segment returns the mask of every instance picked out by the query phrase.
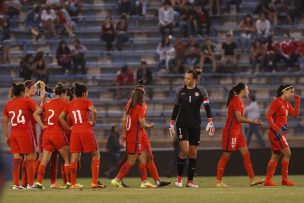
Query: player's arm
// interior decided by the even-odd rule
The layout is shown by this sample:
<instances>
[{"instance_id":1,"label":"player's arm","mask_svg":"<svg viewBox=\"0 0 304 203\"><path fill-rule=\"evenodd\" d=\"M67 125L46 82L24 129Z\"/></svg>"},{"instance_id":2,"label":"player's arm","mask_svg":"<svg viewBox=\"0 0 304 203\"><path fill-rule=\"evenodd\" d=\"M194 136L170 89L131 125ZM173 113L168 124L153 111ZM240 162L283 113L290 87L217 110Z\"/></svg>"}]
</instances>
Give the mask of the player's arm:
<instances>
[{"instance_id":1,"label":"player's arm","mask_svg":"<svg viewBox=\"0 0 304 203\"><path fill-rule=\"evenodd\" d=\"M199 88L201 92L203 97L202 102L204 106L206 114L208 121L206 128L206 131L208 131L210 136L213 136L215 133L215 127L213 121L211 109L208 97L208 94L205 88L201 87L199 87Z\"/></svg>"},{"instance_id":2,"label":"player's arm","mask_svg":"<svg viewBox=\"0 0 304 203\"><path fill-rule=\"evenodd\" d=\"M65 119L66 117L66 113L65 112L61 112L61 114L59 116L59 120L63 128L69 131L71 131L71 128L68 124Z\"/></svg>"},{"instance_id":3,"label":"player's arm","mask_svg":"<svg viewBox=\"0 0 304 203\"><path fill-rule=\"evenodd\" d=\"M280 129L275 123L273 119L273 115L275 114L279 107L279 105L277 105L274 103L271 104L273 105L270 105L269 109L266 114L265 117L270 126L270 128L276 132L279 132L280 130Z\"/></svg>"},{"instance_id":4,"label":"player's arm","mask_svg":"<svg viewBox=\"0 0 304 203\"><path fill-rule=\"evenodd\" d=\"M234 111L235 117L237 122L242 123L247 123L257 125L261 125L261 121L257 119L253 120L248 119L242 116L240 111Z\"/></svg>"},{"instance_id":5,"label":"player's arm","mask_svg":"<svg viewBox=\"0 0 304 203\"><path fill-rule=\"evenodd\" d=\"M124 142L126 138L126 122L127 118L126 120L126 114L124 114L122 118L122 122L121 137L121 141Z\"/></svg>"},{"instance_id":6,"label":"player's arm","mask_svg":"<svg viewBox=\"0 0 304 203\"><path fill-rule=\"evenodd\" d=\"M8 128L8 124L9 120L7 116L3 116L3 120L2 125L4 132L5 137L7 145L10 146L10 141Z\"/></svg>"},{"instance_id":7,"label":"player's arm","mask_svg":"<svg viewBox=\"0 0 304 203\"><path fill-rule=\"evenodd\" d=\"M139 119L140 127L143 128L151 128L155 125L152 123L146 123L145 118L141 118Z\"/></svg>"},{"instance_id":8,"label":"player's arm","mask_svg":"<svg viewBox=\"0 0 304 203\"><path fill-rule=\"evenodd\" d=\"M42 122L40 116L43 112L42 108L38 107L37 108L33 115L34 117L34 118L39 125L42 129L45 129L46 127Z\"/></svg>"},{"instance_id":9,"label":"player's arm","mask_svg":"<svg viewBox=\"0 0 304 203\"><path fill-rule=\"evenodd\" d=\"M175 104L173 110L171 117L170 123L169 126L169 131L171 138L175 133L175 131L174 126L176 118L177 118L180 107L179 93L181 89L182 88L177 88L174 101Z\"/></svg>"},{"instance_id":10,"label":"player's arm","mask_svg":"<svg viewBox=\"0 0 304 203\"><path fill-rule=\"evenodd\" d=\"M90 112L91 110L92 116L92 120L90 121L89 122L91 126L95 126L96 122L96 118L97 112L96 108L93 106L91 106L87 109L89 109Z\"/></svg>"},{"instance_id":11,"label":"player's arm","mask_svg":"<svg viewBox=\"0 0 304 203\"><path fill-rule=\"evenodd\" d=\"M45 88L46 86L44 82L40 80L37 82L35 83L38 84L39 84L40 88L40 93L39 102L39 106L42 106L46 101L45 102L46 96L46 92Z\"/></svg>"},{"instance_id":12,"label":"player's arm","mask_svg":"<svg viewBox=\"0 0 304 203\"><path fill-rule=\"evenodd\" d=\"M294 97L295 103L295 107L293 108L290 104L288 111L291 116L296 117L299 115L300 109L301 97L299 95L295 95Z\"/></svg>"}]
</instances>

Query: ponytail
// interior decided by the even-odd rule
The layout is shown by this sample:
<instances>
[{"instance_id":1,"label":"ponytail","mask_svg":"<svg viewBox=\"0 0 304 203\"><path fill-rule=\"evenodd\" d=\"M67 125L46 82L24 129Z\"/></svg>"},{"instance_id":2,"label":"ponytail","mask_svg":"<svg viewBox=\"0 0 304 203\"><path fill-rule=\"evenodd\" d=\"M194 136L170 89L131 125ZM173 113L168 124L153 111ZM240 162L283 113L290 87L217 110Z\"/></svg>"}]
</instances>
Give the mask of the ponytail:
<instances>
[{"instance_id":1,"label":"ponytail","mask_svg":"<svg viewBox=\"0 0 304 203\"><path fill-rule=\"evenodd\" d=\"M55 95L60 95L67 92L67 90L62 83L57 83L55 89Z\"/></svg>"},{"instance_id":2,"label":"ponytail","mask_svg":"<svg viewBox=\"0 0 304 203\"><path fill-rule=\"evenodd\" d=\"M9 94L9 98L18 97L25 93L25 85L21 83L20 84L12 83L12 86Z\"/></svg>"},{"instance_id":3,"label":"ponytail","mask_svg":"<svg viewBox=\"0 0 304 203\"><path fill-rule=\"evenodd\" d=\"M241 91L242 90L244 90L246 86L244 83L239 83L233 87L229 92L227 101L226 105L226 109L228 107L230 102L233 98L234 96L239 94Z\"/></svg>"}]
</instances>

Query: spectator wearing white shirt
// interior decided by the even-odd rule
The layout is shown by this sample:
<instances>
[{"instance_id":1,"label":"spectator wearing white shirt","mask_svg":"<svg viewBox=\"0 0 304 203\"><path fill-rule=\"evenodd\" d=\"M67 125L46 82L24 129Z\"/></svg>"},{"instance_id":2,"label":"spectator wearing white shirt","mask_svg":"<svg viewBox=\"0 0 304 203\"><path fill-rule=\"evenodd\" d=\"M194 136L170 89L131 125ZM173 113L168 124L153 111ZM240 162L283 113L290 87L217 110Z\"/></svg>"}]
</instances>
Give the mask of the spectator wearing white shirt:
<instances>
[{"instance_id":1,"label":"spectator wearing white shirt","mask_svg":"<svg viewBox=\"0 0 304 203\"><path fill-rule=\"evenodd\" d=\"M250 98L250 103L245 109L245 113L247 114L247 118L251 120L259 120L260 118L260 112L259 107L256 101L255 101L256 99L254 95L251 95ZM247 135L247 145L249 146L251 139L253 134L255 134L261 147L266 148L266 145L264 140L262 137L262 136L259 131L258 126L251 124L249 124L249 131Z\"/></svg>"},{"instance_id":2,"label":"spectator wearing white shirt","mask_svg":"<svg viewBox=\"0 0 304 203\"><path fill-rule=\"evenodd\" d=\"M260 17L256 22L256 28L258 36L263 42L268 38L271 33L270 31L271 27L270 21L267 19L266 18L264 13L262 13L261 12Z\"/></svg>"},{"instance_id":3,"label":"spectator wearing white shirt","mask_svg":"<svg viewBox=\"0 0 304 203\"><path fill-rule=\"evenodd\" d=\"M55 24L57 20L57 16L54 10L49 6L47 6L46 9L43 10L41 14L41 19L43 23L43 25L51 36L57 36L57 34L55 28Z\"/></svg>"},{"instance_id":4,"label":"spectator wearing white shirt","mask_svg":"<svg viewBox=\"0 0 304 203\"><path fill-rule=\"evenodd\" d=\"M166 29L170 30L169 31L169 34L172 35L173 24L174 20L174 11L170 4L171 3L166 1L162 4L164 5L159 9L159 28L162 35L165 35L166 33Z\"/></svg>"},{"instance_id":5,"label":"spectator wearing white shirt","mask_svg":"<svg viewBox=\"0 0 304 203\"><path fill-rule=\"evenodd\" d=\"M170 67L172 67L176 56L175 53L175 49L172 44L171 46L170 40L168 36L163 36L162 41L158 46L156 50L156 52L158 55L159 56L158 71L164 68L162 67L165 65L166 72L167 71L169 71Z\"/></svg>"}]
</instances>

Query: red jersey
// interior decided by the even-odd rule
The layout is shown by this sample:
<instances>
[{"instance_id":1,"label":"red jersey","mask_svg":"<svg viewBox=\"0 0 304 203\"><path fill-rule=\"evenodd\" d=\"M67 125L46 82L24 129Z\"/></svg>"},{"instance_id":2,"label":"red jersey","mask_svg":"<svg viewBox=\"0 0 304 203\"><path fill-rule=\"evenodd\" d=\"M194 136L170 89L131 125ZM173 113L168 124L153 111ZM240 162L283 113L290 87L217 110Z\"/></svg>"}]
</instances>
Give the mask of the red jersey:
<instances>
[{"instance_id":1,"label":"red jersey","mask_svg":"<svg viewBox=\"0 0 304 203\"><path fill-rule=\"evenodd\" d=\"M90 112L89 108L94 105L93 104L89 99L83 98L76 98L66 105L63 112L64 112L69 115L69 120L70 118L73 127L72 128L72 132L70 133L89 133L87 132L93 133L93 129L91 125L89 124L90 118L89 112Z\"/></svg>"},{"instance_id":2,"label":"red jersey","mask_svg":"<svg viewBox=\"0 0 304 203\"><path fill-rule=\"evenodd\" d=\"M43 112L44 112L44 118L46 122L45 123L47 127L45 130L48 131L55 131L62 130L62 128L59 120L59 116L60 114L64 109L67 104L67 103L65 100L57 98L58 99L52 99L47 102L41 107Z\"/></svg>"},{"instance_id":3,"label":"red jersey","mask_svg":"<svg viewBox=\"0 0 304 203\"><path fill-rule=\"evenodd\" d=\"M299 113L300 100L295 100L296 106L294 109L290 103L290 102L283 101L280 97L277 98L272 101L272 102L266 115L266 118L270 126L269 133L272 133L279 132L282 127L287 124L288 120L288 115L297 116Z\"/></svg>"},{"instance_id":4,"label":"red jersey","mask_svg":"<svg viewBox=\"0 0 304 203\"><path fill-rule=\"evenodd\" d=\"M34 112L36 108L36 104L31 100L26 98L14 98L10 100L9 100L5 106L4 105L3 115L9 118L11 122L11 133L17 132L20 133L24 133L29 132L27 133L32 133L32 125L31 120L33 113Z\"/></svg>"},{"instance_id":5,"label":"red jersey","mask_svg":"<svg viewBox=\"0 0 304 203\"><path fill-rule=\"evenodd\" d=\"M304 56L304 41L303 41L299 43L298 46L298 50L301 56Z\"/></svg>"},{"instance_id":6,"label":"red jersey","mask_svg":"<svg viewBox=\"0 0 304 203\"><path fill-rule=\"evenodd\" d=\"M280 43L280 48L282 53L289 56L290 55L295 52L298 46L296 42L292 40L285 40Z\"/></svg>"},{"instance_id":7,"label":"red jersey","mask_svg":"<svg viewBox=\"0 0 304 203\"><path fill-rule=\"evenodd\" d=\"M144 108L140 105L137 104L132 110L130 110L126 117L126 138L127 142L141 143L142 139L142 136L143 132L140 127L139 120L145 117L145 113ZM128 102L127 106L127 108L129 104Z\"/></svg>"},{"instance_id":8,"label":"red jersey","mask_svg":"<svg viewBox=\"0 0 304 203\"><path fill-rule=\"evenodd\" d=\"M235 118L235 111L239 111L241 114L241 116L244 116L244 105L240 97L236 96L234 96L231 100L228 106L227 118L226 123L224 128L223 133L232 134L232 135L241 134L242 127L242 123L237 122Z\"/></svg>"}]
</instances>

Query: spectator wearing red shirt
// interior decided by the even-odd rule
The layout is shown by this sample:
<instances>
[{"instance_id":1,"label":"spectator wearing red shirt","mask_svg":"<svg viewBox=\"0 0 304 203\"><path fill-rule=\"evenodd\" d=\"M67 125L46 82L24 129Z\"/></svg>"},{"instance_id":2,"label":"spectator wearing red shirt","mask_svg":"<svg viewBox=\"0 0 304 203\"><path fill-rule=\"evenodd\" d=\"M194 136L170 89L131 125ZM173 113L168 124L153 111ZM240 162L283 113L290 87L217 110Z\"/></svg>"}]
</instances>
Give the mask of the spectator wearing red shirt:
<instances>
[{"instance_id":1,"label":"spectator wearing red shirt","mask_svg":"<svg viewBox=\"0 0 304 203\"><path fill-rule=\"evenodd\" d=\"M205 29L205 34L208 35L209 35L210 31L210 27L211 25L209 15L207 11L202 9L203 8L199 5L196 5L194 9L195 9L194 12L193 22L194 32L202 36L204 35L203 33L203 29Z\"/></svg>"},{"instance_id":2,"label":"spectator wearing red shirt","mask_svg":"<svg viewBox=\"0 0 304 203\"><path fill-rule=\"evenodd\" d=\"M101 39L106 42L106 47L107 51L110 51L112 48L112 44L115 38L115 26L112 20L111 16L107 16L105 20L102 24L101 29Z\"/></svg>"},{"instance_id":3,"label":"spectator wearing red shirt","mask_svg":"<svg viewBox=\"0 0 304 203\"><path fill-rule=\"evenodd\" d=\"M304 41L302 41L298 43L299 60L300 66L300 70L303 71L304 71Z\"/></svg>"},{"instance_id":4,"label":"spectator wearing red shirt","mask_svg":"<svg viewBox=\"0 0 304 203\"><path fill-rule=\"evenodd\" d=\"M133 85L134 83L134 75L133 70L132 70L126 65L122 67L120 71L118 71L115 82L116 86L124 86ZM117 88L116 91L117 97L119 98L123 98L128 96L129 92L130 91L125 91L127 89L123 89L124 91L120 91L121 88Z\"/></svg>"},{"instance_id":5,"label":"spectator wearing red shirt","mask_svg":"<svg viewBox=\"0 0 304 203\"><path fill-rule=\"evenodd\" d=\"M294 68L295 64L296 63L298 58L297 51L298 46L296 42L292 39L288 33L284 34L284 39L280 44L280 48L281 60L282 58L288 68L287 70L290 71Z\"/></svg>"}]
</instances>

